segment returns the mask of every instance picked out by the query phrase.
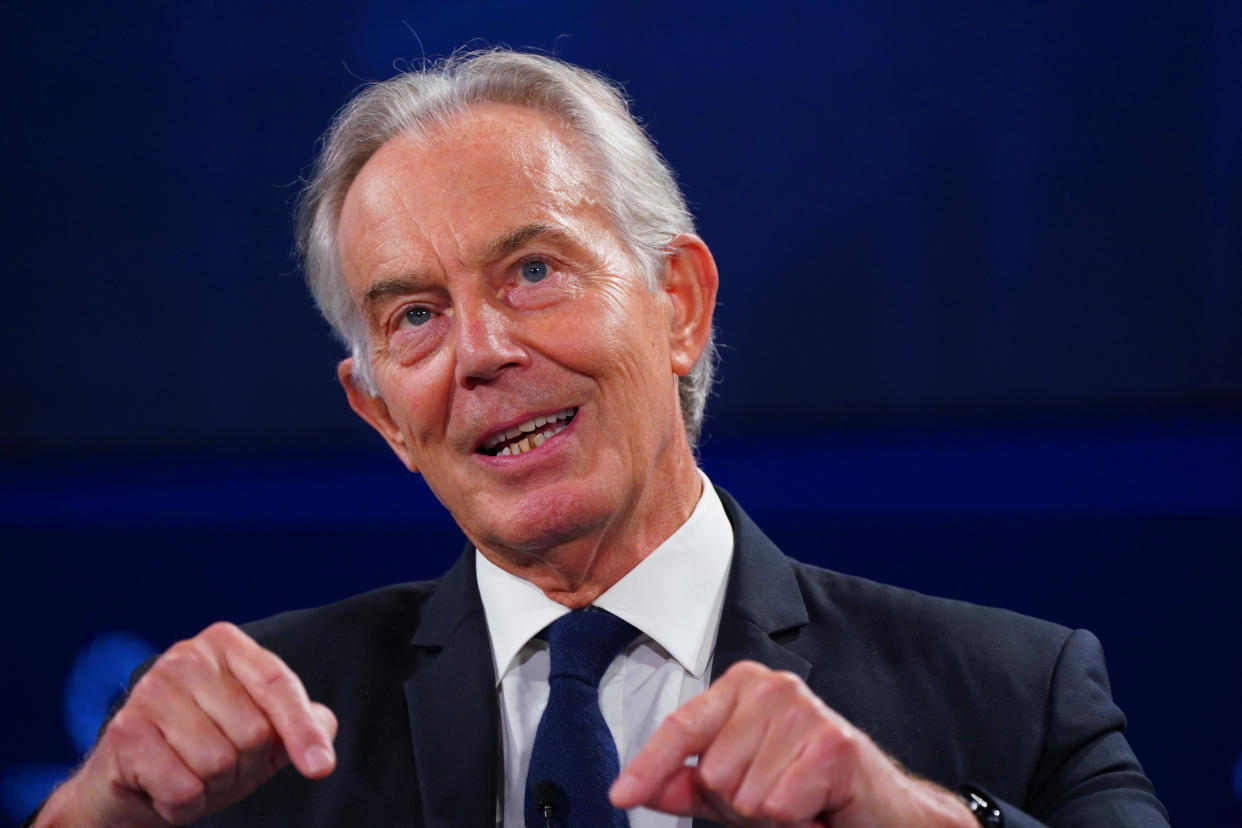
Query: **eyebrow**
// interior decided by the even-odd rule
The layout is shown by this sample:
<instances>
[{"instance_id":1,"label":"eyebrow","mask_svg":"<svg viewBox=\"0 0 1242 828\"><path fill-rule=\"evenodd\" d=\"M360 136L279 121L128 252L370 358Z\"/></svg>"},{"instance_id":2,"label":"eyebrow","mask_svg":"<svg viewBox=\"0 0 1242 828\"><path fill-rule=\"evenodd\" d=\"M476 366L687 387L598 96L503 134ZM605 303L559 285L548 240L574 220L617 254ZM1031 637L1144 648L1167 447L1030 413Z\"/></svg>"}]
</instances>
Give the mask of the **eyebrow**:
<instances>
[{"instance_id":1,"label":"eyebrow","mask_svg":"<svg viewBox=\"0 0 1242 828\"><path fill-rule=\"evenodd\" d=\"M369 309L389 298L396 296L403 296L416 292L425 288L426 284L424 280L416 277L397 277L379 280L367 288L363 296L362 301L363 307Z\"/></svg>"},{"instance_id":2,"label":"eyebrow","mask_svg":"<svg viewBox=\"0 0 1242 828\"><path fill-rule=\"evenodd\" d=\"M554 242L564 242L570 240L569 234L555 226L547 224L528 224L517 228L496 239L482 245L479 250L480 258L484 261L495 261L508 255L534 239L544 238Z\"/></svg>"},{"instance_id":3,"label":"eyebrow","mask_svg":"<svg viewBox=\"0 0 1242 828\"><path fill-rule=\"evenodd\" d=\"M547 224L527 224L519 227L493 240L484 243L479 249L479 257L485 261L495 261L508 255L534 239L541 238L563 243L572 241L571 235L556 226ZM417 276L402 276L379 280L367 288L362 298L363 308L370 309L395 296L405 296L427 288L426 280Z\"/></svg>"}]
</instances>

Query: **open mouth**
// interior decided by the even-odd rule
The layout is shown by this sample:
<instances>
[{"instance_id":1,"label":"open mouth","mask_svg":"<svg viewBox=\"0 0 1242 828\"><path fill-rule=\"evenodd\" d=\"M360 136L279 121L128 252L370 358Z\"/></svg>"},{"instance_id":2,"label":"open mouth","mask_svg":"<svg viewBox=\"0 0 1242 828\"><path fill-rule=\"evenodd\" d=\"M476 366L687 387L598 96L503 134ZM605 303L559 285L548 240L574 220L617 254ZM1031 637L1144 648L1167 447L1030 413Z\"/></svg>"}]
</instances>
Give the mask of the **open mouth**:
<instances>
[{"instance_id":1,"label":"open mouth","mask_svg":"<svg viewBox=\"0 0 1242 828\"><path fill-rule=\"evenodd\" d=\"M577 408L572 408L548 415L541 415L489 437L479 448L480 453L489 456L512 456L521 454L536 448L566 428L577 412Z\"/></svg>"}]
</instances>

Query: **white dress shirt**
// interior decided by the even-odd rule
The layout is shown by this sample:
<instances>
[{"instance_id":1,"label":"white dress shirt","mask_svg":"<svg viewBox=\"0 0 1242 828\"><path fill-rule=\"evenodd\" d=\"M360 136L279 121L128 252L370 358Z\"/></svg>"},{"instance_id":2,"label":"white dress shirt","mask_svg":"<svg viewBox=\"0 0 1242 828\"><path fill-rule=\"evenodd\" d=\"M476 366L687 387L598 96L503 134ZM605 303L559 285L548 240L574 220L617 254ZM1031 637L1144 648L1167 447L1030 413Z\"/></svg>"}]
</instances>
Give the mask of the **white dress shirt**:
<instances>
[{"instance_id":1,"label":"white dress shirt","mask_svg":"<svg viewBox=\"0 0 1242 828\"><path fill-rule=\"evenodd\" d=\"M642 634L610 665L601 682L600 701L603 716L616 742L621 766L625 767L669 714L709 686L711 662L723 604L733 545L732 527L710 482L700 471L705 488L691 517L637 566L593 603L634 625ZM548 599L536 586L497 567L476 551L477 579L488 624L496 672L503 746L503 755L496 824L512 828L523 827L526 776L537 727L548 698L549 653L546 642L534 637L569 609ZM692 820L640 808L630 811L631 828L690 828Z\"/></svg>"}]
</instances>

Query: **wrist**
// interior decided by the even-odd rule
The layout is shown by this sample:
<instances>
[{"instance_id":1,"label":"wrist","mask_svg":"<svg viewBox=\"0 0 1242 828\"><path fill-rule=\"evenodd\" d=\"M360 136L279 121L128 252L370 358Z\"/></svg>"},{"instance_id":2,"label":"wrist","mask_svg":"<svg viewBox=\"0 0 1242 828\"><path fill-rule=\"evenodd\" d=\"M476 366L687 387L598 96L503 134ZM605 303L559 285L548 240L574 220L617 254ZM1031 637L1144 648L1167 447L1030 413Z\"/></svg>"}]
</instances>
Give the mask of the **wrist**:
<instances>
[{"instance_id":1,"label":"wrist","mask_svg":"<svg viewBox=\"0 0 1242 828\"><path fill-rule=\"evenodd\" d=\"M922 828L979 828L979 824L959 795L953 791L927 780L908 777L913 786L909 791L913 796L907 800L907 808L900 813L892 813L879 824L888 825L918 826Z\"/></svg>"},{"instance_id":2,"label":"wrist","mask_svg":"<svg viewBox=\"0 0 1242 828\"><path fill-rule=\"evenodd\" d=\"M59 828L81 823L75 823L75 810L72 804L74 800L73 793L73 785L74 779L70 778L55 789L37 810L29 828Z\"/></svg>"},{"instance_id":3,"label":"wrist","mask_svg":"<svg viewBox=\"0 0 1242 828\"><path fill-rule=\"evenodd\" d=\"M948 789L938 788L939 797L938 801L937 822L931 823L948 828L980 828L980 824L967 805L957 793Z\"/></svg>"},{"instance_id":4,"label":"wrist","mask_svg":"<svg viewBox=\"0 0 1242 828\"><path fill-rule=\"evenodd\" d=\"M93 828L112 828L128 822L119 823L114 819L104 818L104 811L96 807L98 798L91 795L91 789L84 769L79 769L77 773L58 786L38 810L28 828L72 828L89 825Z\"/></svg>"}]
</instances>

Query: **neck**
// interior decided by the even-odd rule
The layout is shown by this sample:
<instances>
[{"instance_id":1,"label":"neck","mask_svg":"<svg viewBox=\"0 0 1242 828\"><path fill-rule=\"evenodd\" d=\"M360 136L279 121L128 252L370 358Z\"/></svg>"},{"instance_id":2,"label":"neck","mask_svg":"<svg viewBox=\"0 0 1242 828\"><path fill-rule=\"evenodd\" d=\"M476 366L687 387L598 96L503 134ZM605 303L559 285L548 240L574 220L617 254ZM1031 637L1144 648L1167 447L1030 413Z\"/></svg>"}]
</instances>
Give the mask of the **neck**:
<instances>
[{"instance_id":1,"label":"neck","mask_svg":"<svg viewBox=\"0 0 1242 828\"><path fill-rule=\"evenodd\" d=\"M688 447L670 475L651 475L644 486L620 513L609 516L593 529L558 544L536 550L520 550L474 542L481 553L498 567L538 586L549 599L573 609L587 606L634 568L690 518L701 496L703 483Z\"/></svg>"}]
</instances>

